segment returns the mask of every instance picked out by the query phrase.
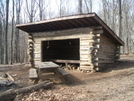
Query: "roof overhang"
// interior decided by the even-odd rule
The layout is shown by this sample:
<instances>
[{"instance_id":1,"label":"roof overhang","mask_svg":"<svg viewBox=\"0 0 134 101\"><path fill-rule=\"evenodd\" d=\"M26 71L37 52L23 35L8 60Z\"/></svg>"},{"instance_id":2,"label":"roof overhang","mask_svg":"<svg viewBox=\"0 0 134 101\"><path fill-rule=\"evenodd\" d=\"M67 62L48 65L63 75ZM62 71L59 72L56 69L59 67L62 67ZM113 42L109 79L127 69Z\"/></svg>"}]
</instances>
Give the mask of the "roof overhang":
<instances>
[{"instance_id":1,"label":"roof overhang","mask_svg":"<svg viewBox=\"0 0 134 101\"><path fill-rule=\"evenodd\" d=\"M39 32L49 31L62 30L76 28L84 27L95 26L102 26L104 30L104 34L111 39L117 44L120 45L124 45L124 42L109 28L101 19L96 13L90 13L88 14L76 15L64 17L52 19L42 21L33 23L29 23L25 24L16 25L16 27L28 33Z\"/></svg>"}]
</instances>

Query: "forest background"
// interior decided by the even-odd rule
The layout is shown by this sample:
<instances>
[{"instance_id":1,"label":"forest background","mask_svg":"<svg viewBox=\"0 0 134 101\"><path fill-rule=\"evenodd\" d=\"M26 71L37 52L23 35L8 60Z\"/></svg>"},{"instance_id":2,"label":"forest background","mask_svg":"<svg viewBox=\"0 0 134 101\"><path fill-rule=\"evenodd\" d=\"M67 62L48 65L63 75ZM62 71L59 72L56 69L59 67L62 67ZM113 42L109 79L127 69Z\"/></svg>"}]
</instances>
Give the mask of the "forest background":
<instances>
[{"instance_id":1,"label":"forest background","mask_svg":"<svg viewBox=\"0 0 134 101\"><path fill-rule=\"evenodd\" d=\"M34 22L50 19L59 17L72 15L88 13L93 12L97 13L102 19L125 43L124 47L121 48L121 53L134 53L134 4L134 0L0 0L0 64L4 64L23 63L27 63L28 55L27 57L28 38L28 34L16 28L16 24L21 24L25 23Z\"/></svg>"}]
</instances>

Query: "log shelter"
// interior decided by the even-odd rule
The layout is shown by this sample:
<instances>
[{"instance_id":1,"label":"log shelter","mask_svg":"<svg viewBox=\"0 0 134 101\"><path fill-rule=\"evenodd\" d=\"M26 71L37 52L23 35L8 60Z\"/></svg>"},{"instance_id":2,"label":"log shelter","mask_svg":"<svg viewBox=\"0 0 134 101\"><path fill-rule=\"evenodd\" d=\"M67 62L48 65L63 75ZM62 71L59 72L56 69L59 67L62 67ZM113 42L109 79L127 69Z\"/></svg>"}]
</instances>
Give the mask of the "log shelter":
<instances>
[{"instance_id":1,"label":"log shelter","mask_svg":"<svg viewBox=\"0 0 134 101\"><path fill-rule=\"evenodd\" d=\"M37 67L39 62L51 61L55 62L64 63L75 63L80 65L80 70L98 71L99 70L105 65L109 63L113 63L119 59L120 55L120 46L124 46L124 43L101 19L96 13L87 13L89 14L74 15L70 16L51 19L33 23L30 23L17 25L17 28L26 32L29 34L29 41L28 39L29 45L29 53L28 51L29 59L29 64L33 67Z\"/></svg>"}]
</instances>

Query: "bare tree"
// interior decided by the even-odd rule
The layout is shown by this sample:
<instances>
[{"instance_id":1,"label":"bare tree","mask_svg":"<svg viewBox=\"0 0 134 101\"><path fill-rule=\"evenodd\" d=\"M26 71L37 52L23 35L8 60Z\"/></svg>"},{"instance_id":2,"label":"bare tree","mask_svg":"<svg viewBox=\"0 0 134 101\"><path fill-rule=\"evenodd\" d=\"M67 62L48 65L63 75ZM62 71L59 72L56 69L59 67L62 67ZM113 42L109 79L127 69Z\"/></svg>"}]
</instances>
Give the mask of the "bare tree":
<instances>
[{"instance_id":1,"label":"bare tree","mask_svg":"<svg viewBox=\"0 0 134 101\"><path fill-rule=\"evenodd\" d=\"M8 21L9 17L8 19L9 14L8 16L9 8L9 0L6 0L6 18L5 31L5 64L8 64L8 48L7 50L8 46L8 39L7 41L8 37Z\"/></svg>"},{"instance_id":2,"label":"bare tree","mask_svg":"<svg viewBox=\"0 0 134 101\"><path fill-rule=\"evenodd\" d=\"M38 0L37 4L39 9L39 17L40 21L45 19L46 17L46 10L48 7L50 3L50 1L45 2L47 1L45 0Z\"/></svg>"},{"instance_id":3,"label":"bare tree","mask_svg":"<svg viewBox=\"0 0 134 101\"><path fill-rule=\"evenodd\" d=\"M39 5L38 3L39 7L39 16L40 20L43 20L43 14L45 2L42 1L44 0L39 0Z\"/></svg>"},{"instance_id":4,"label":"bare tree","mask_svg":"<svg viewBox=\"0 0 134 101\"><path fill-rule=\"evenodd\" d=\"M12 0L12 26L11 39L11 64L13 64L14 60L14 56L13 53L14 55L13 47L13 43L14 45L13 41L14 37L13 39L14 35L14 26L15 28L14 23L14 9L15 11L14 4L14 0Z\"/></svg>"},{"instance_id":5,"label":"bare tree","mask_svg":"<svg viewBox=\"0 0 134 101\"><path fill-rule=\"evenodd\" d=\"M1 6L0 10L0 14L1 22L0 20L1 24L1 48L0 46L1 52L1 63L3 64L5 60L4 53L4 46L5 42L4 37L5 29L4 31L5 25L5 8L4 10L5 6L3 2L2 1L2 0L0 0L0 8Z\"/></svg>"},{"instance_id":6,"label":"bare tree","mask_svg":"<svg viewBox=\"0 0 134 101\"><path fill-rule=\"evenodd\" d=\"M16 43L15 47L16 47L15 51L15 55L16 59L15 58L16 61L14 62L19 62L20 60L19 56L20 58L20 53L19 55L20 51L20 42L19 33L19 29L15 29L15 45ZM21 9L22 0L16 0L16 24L19 24L20 23L20 19Z\"/></svg>"},{"instance_id":7,"label":"bare tree","mask_svg":"<svg viewBox=\"0 0 134 101\"><path fill-rule=\"evenodd\" d=\"M122 38L122 10L121 6L122 0L118 0L119 13L119 37Z\"/></svg>"},{"instance_id":8,"label":"bare tree","mask_svg":"<svg viewBox=\"0 0 134 101\"><path fill-rule=\"evenodd\" d=\"M34 18L36 14L37 10L35 7L36 7L36 3L35 0L26 0L26 13L29 19L29 22L34 22ZM42 16L41 15L41 17L42 17Z\"/></svg>"},{"instance_id":9,"label":"bare tree","mask_svg":"<svg viewBox=\"0 0 134 101\"><path fill-rule=\"evenodd\" d=\"M0 55L1 57L0 57L0 64L2 64L2 16L0 16ZM0 11L0 15L1 15L1 11ZM1 9L0 9L1 10Z\"/></svg>"},{"instance_id":10,"label":"bare tree","mask_svg":"<svg viewBox=\"0 0 134 101\"><path fill-rule=\"evenodd\" d=\"M78 0L78 13L81 14L82 14L82 1L84 0Z\"/></svg>"}]
</instances>

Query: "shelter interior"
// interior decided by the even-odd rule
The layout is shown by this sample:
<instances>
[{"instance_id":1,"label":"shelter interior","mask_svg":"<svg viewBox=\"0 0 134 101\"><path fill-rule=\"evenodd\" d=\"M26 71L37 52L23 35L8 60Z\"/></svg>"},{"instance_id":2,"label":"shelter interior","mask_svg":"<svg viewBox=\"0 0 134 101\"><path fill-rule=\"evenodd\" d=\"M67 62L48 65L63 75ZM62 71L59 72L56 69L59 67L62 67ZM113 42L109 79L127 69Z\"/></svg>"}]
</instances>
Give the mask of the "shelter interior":
<instances>
[{"instance_id":1,"label":"shelter interior","mask_svg":"<svg viewBox=\"0 0 134 101\"><path fill-rule=\"evenodd\" d=\"M79 39L66 39L64 40L56 40L46 41L42 41L42 61L47 61L54 60L52 61L57 60L80 60L79 50L80 46L79 43L80 45Z\"/></svg>"}]
</instances>

